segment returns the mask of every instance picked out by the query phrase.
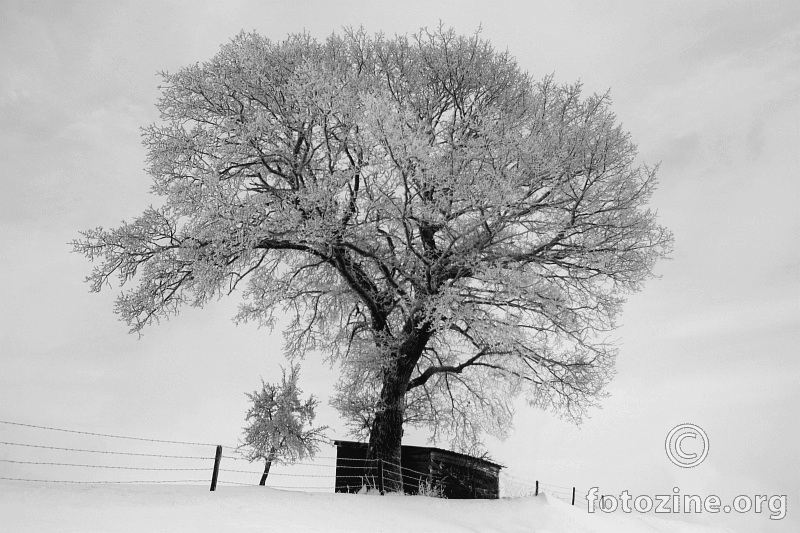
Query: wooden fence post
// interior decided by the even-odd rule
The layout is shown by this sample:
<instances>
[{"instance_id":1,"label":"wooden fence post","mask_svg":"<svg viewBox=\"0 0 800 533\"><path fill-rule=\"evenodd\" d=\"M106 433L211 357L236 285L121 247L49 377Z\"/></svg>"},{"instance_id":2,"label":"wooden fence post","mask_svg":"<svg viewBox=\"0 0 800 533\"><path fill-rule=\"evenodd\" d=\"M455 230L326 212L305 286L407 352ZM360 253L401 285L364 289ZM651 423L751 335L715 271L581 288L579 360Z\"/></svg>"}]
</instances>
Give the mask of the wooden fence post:
<instances>
[{"instance_id":1,"label":"wooden fence post","mask_svg":"<svg viewBox=\"0 0 800 533\"><path fill-rule=\"evenodd\" d=\"M383 463L382 459L378 459L378 486L380 494L384 496L384 472Z\"/></svg>"},{"instance_id":2,"label":"wooden fence post","mask_svg":"<svg viewBox=\"0 0 800 533\"><path fill-rule=\"evenodd\" d=\"M575 503L575 496L576 490L574 486L572 489L572 504L574 507Z\"/></svg>"},{"instance_id":3,"label":"wooden fence post","mask_svg":"<svg viewBox=\"0 0 800 533\"><path fill-rule=\"evenodd\" d=\"M539 484L538 480L536 480L535 485L535 496L538 496L539 490Z\"/></svg>"},{"instance_id":4,"label":"wooden fence post","mask_svg":"<svg viewBox=\"0 0 800 533\"><path fill-rule=\"evenodd\" d=\"M217 483L220 464L222 455L222 446L218 445L216 448L215 460L210 489L210 491L215 491Z\"/></svg>"}]
</instances>

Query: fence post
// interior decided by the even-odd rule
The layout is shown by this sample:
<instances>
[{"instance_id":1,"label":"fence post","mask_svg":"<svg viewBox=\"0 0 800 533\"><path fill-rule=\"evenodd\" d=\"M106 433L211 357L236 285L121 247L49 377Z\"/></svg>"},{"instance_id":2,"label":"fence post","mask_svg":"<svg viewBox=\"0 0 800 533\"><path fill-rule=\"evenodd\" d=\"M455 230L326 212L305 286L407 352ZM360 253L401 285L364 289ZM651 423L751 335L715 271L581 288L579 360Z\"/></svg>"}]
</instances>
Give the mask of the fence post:
<instances>
[{"instance_id":1,"label":"fence post","mask_svg":"<svg viewBox=\"0 0 800 533\"><path fill-rule=\"evenodd\" d=\"M384 496L384 470L383 463L382 459L378 459L378 486L380 494Z\"/></svg>"},{"instance_id":2,"label":"fence post","mask_svg":"<svg viewBox=\"0 0 800 533\"><path fill-rule=\"evenodd\" d=\"M222 455L222 446L218 445L216 448L215 460L210 489L210 491L215 491L217 483L220 464Z\"/></svg>"},{"instance_id":3,"label":"fence post","mask_svg":"<svg viewBox=\"0 0 800 533\"><path fill-rule=\"evenodd\" d=\"M539 490L539 484L538 480L536 480L535 485L535 496L538 496Z\"/></svg>"},{"instance_id":4,"label":"fence post","mask_svg":"<svg viewBox=\"0 0 800 533\"><path fill-rule=\"evenodd\" d=\"M574 486L572 489L572 504L574 507L575 503L575 496L576 490Z\"/></svg>"}]
</instances>

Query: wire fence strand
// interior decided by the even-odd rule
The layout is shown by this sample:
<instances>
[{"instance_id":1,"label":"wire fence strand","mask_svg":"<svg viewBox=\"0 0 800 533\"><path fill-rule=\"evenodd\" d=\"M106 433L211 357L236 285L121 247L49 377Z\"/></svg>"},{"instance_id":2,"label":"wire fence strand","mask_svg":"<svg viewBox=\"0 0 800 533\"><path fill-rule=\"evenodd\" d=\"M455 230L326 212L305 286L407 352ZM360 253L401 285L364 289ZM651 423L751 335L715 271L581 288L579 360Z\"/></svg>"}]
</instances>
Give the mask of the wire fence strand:
<instances>
[{"instance_id":1,"label":"wire fence strand","mask_svg":"<svg viewBox=\"0 0 800 533\"><path fill-rule=\"evenodd\" d=\"M20 443L0 441L0 444L5 445L27 447L54 450L92 453L118 455L154 457L178 459L192 459L213 460L215 457L172 455L126 452L96 450L58 447Z\"/></svg>"},{"instance_id":2,"label":"wire fence strand","mask_svg":"<svg viewBox=\"0 0 800 533\"><path fill-rule=\"evenodd\" d=\"M384 460L384 463L399 468L402 472L406 471L421 475L426 476L426 477L430 475L430 473L426 473L419 471L406 467L404 467L393 462Z\"/></svg>"},{"instance_id":3,"label":"wire fence strand","mask_svg":"<svg viewBox=\"0 0 800 533\"><path fill-rule=\"evenodd\" d=\"M271 472L267 475L270 477L272 476L287 477L312 477L316 478L327 477L322 475L314 474L295 474L289 473ZM245 470L240 470L220 468L219 471L221 472L238 473L243 473L255 475L262 475L264 472L260 472Z\"/></svg>"},{"instance_id":4,"label":"wire fence strand","mask_svg":"<svg viewBox=\"0 0 800 533\"><path fill-rule=\"evenodd\" d=\"M84 431L74 430L29 424L0 420L0 424L54 431L68 433L102 437L141 441L169 444L205 446L216 446L216 444L158 439L117 435Z\"/></svg>"},{"instance_id":5,"label":"wire fence strand","mask_svg":"<svg viewBox=\"0 0 800 533\"><path fill-rule=\"evenodd\" d=\"M112 465L94 465L67 463L45 462L22 461L1 459L0 462L18 464L38 465L57 466L79 467L88 468L113 469L126 470L157 471L208 471L208 468L164 468L142 467L110 466Z\"/></svg>"},{"instance_id":6,"label":"wire fence strand","mask_svg":"<svg viewBox=\"0 0 800 533\"><path fill-rule=\"evenodd\" d=\"M59 480L32 479L22 478L0 477L3 480L30 482L45 483L81 484L153 484L176 483L208 483L207 479L199 480L143 480L121 481L109 481L105 480L91 481Z\"/></svg>"}]
</instances>

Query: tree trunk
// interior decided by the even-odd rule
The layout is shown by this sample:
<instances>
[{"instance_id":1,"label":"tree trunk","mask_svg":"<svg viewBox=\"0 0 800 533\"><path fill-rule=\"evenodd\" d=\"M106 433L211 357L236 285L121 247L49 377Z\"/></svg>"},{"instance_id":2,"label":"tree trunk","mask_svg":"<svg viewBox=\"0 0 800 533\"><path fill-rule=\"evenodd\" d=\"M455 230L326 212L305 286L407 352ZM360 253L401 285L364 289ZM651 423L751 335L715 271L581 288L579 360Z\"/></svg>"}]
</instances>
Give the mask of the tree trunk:
<instances>
[{"instance_id":1,"label":"tree trunk","mask_svg":"<svg viewBox=\"0 0 800 533\"><path fill-rule=\"evenodd\" d=\"M259 483L260 486L265 486L265 483L268 477L272 462L275 457L275 448L272 448L269 454L265 464L265 468Z\"/></svg>"},{"instance_id":2,"label":"tree trunk","mask_svg":"<svg viewBox=\"0 0 800 533\"><path fill-rule=\"evenodd\" d=\"M379 408L376 412L372 427L368 448L367 460L373 459L383 461L384 476L384 489L389 492L402 492L401 451L401 445L403 430L404 398L408 379L403 380L398 374L397 369L390 369L385 373ZM377 468L377 463L371 462L368 466L372 469Z\"/></svg>"},{"instance_id":3,"label":"tree trunk","mask_svg":"<svg viewBox=\"0 0 800 533\"><path fill-rule=\"evenodd\" d=\"M430 324L417 316L413 316L407 320L403 330L405 339L391 358L391 363L384 370L380 401L375 412L375 419L372 423L367 450L367 460L373 459L383 461L383 476L384 488L390 492L403 492L403 474L401 468L401 445L403 438L403 415L405 411L405 397L412 374L432 334ZM375 473L377 469L377 462L369 465Z\"/></svg>"},{"instance_id":4,"label":"tree trunk","mask_svg":"<svg viewBox=\"0 0 800 533\"><path fill-rule=\"evenodd\" d=\"M427 325L421 325L410 322L407 326L407 339L400 348L400 356L395 358L392 364L384 371L380 402L376 411L369 440L367 455L368 460L374 459L383 461L385 491L393 492L403 492L403 483L401 465L401 448L405 402L404 398L414 369L431 335ZM375 463L369 467L377 467Z\"/></svg>"}]
</instances>

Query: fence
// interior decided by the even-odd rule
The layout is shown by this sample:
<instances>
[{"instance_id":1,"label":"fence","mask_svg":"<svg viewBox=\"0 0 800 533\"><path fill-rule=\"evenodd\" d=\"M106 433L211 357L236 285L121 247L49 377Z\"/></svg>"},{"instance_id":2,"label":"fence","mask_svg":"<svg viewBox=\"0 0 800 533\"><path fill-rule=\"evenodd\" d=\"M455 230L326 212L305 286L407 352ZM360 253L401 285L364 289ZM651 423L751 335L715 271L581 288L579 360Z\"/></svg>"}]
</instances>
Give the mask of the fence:
<instances>
[{"instance_id":1,"label":"fence","mask_svg":"<svg viewBox=\"0 0 800 533\"><path fill-rule=\"evenodd\" d=\"M6 480L48 483L89 483L112 484L153 483L208 483L214 455L207 453L211 445L204 443L125 436L74 430L5 421L0 420L0 424L17 428L23 435L13 439L3 437L0 444L0 479ZM64 442L52 443L56 438L48 436L48 445L42 444L43 439L40 433L60 434L59 440ZM110 441L129 441L126 449L108 445ZM131 442L137 442L136 448L131 446ZM101 472L112 475L96 475ZM84 474L75 475L76 471ZM137 478L131 479L132 473Z\"/></svg>"},{"instance_id":2,"label":"fence","mask_svg":"<svg viewBox=\"0 0 800 533\"><path fill-rule=\"evenodd\" d=\"M198 442L137 437L66 429L0 420L0 424L40 432L53 432L81 438L83 442L77 445L44 445L38 432L27 439L0 440L0 467L0 480L46 483L90 484L131 484L138 483L209 484L213 491L220 485L257 485L262 473L238 452L238 447ZM333 491L337 489L335 482L336 457L332 455L316 455L313 461L300 462L289 465L275 464L270 472L266 486L278 489L312 491ZM109 441L128 441L127 449L122 450L117 446L108 447ZM114 472L116 479L95 476L96 472ZM119 475L137 473L136 480ZM87 477L74 472L92 472ZM136 449L130 446L131 441L137 443ZM24 473L15 475L13 471Z\"/></svg>"},{"instance_id":3,"label":"fence","mask_svg":"<svg viewBox=\"0 0 800 533\"><path fill-rule=\"evenodd\" d=\"M209 484L212 491L219 485L257 485L263 473L238 452L238 447L198 442L137 437L73 430L0 420L0 424L23 429L32 435L26 439L0 440L0 480L43 483L86 484ZM337 457L332 453L328 455L316 455L313 460L286 465L277 463L270 470L266 486L274 489L312 491L348 491L354 488L373 489L383 494L389 486L403 485L405 491L437 496L437 487L429 485L423 486L429 474L395 464L374 459L340 459L337 473ZM501 470L501 497L523 497L544 493L575 505L585 505L587 492L574 488L527 480ZM45 445L39 435L45 432L56 433L83 440L79 444ZM341 469L351 469L355 472L363 472L366 466L374 467L375 476L342 474ZM109 442L126 441L129 445L124 451L115 446L109 449ZM115 479L111 476L97 477L98 472L115 473ZM402 473L402 480L391 477ZM130 443L136 443L137 448L130 448Z\"/></svg>"},{"instance_id":4,"label":"fence","mask_svg":"<svg viewBox=\"0 0 800 533\"><path fill-rule=\"evenodd\" d=\"M576 487L570 487L540 482L539 480L531 481L501 471L501 479L503 488L502 493L502 497L513 497L538 496L540 492L574 505L578 505L585 508L588 504L586 497L588 491L579 489Z\"/></svg>"},{"instance_id":5,"label":"fence","mask_svg":"<svg viewBox=\"0 0 800 533\"><path fill-rule=\"evenodd\" d=\"M273 464L266 482L267 487L286 490L321 491L332 491L345 488L344 484L338 487L335 482L343 477L335 475L337 457L330 455L316 455L313 461L291 463L291 465ZM219 468L219 474L225 478L219 483L234 485L257 485L263 471L245 465L241 467L235 466L244 463L250 464L249 460L235 453L222 453L222 464ZM356 483L362 476L344 476ZM224 464L234 460L234 468L229 467ZM274 484L276 477L278 484ZM251 481L242 481L247 478ZM316 483L311 486L307 483ZM354 466L350 468L363 468Z\"/></svg>"}]
</instances>

